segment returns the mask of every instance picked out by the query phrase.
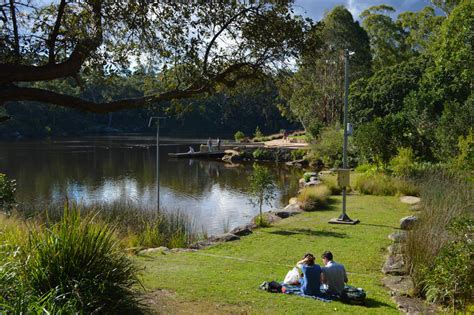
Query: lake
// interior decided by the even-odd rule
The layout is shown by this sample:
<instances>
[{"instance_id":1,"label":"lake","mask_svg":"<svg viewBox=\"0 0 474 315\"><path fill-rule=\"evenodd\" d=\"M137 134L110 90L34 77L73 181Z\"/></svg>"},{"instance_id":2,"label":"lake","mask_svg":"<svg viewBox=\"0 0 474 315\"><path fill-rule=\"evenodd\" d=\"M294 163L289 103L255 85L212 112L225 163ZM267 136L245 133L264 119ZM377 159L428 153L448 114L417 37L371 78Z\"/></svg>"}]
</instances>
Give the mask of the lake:
<instances>
[{"instance_id":1,"label":"lake","mask_svg":"<svg viewBox=\"0 0 474 315\"><path fill-rule=\"evenodd\" d=\"M36 204L63 202L66 198L85 204L97 203L130 202L144 208L156 208L157 198L156 171L156 141L154 137L144 136L115 136L52 140L29 140L10 142L0 142L0 171L17 181L17 191L16 198L19 203ZM168 153L188 151L189 144L199 151L199 141L182 139L165 139L160 142L160 206L168 211L181 211L192 217L196 227L211 234L217 234L242 224L248 223L258 212L258 208L249 203L247 191L249 186L248 177L252 171L252 163L232 165L219 161L195 159L177 159L168 157ZM278 189L272 208L285 206L290 198L296 195L301 171L293 168L288 168L284 164L265 163L274 172ZM268 210L272 207L265 205L264 209Z\"/></svg>"}]
</instances>

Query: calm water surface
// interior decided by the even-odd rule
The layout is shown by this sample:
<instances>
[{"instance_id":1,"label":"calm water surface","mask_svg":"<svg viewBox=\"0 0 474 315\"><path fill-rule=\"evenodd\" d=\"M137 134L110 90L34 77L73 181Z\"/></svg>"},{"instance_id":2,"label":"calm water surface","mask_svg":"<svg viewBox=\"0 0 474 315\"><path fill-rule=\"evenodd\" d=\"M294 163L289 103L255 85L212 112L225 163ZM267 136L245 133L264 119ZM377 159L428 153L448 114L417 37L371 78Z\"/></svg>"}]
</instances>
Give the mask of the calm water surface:
<instances>
[{"instance_id":1,"label":"calm water surface","mask_svg":"<svg viewBox=\"0 0 474 315\"><path fill-rule=\"evenodd\" d=\"M108 137L34 141L0 142L0 171L17 180L17 201L21 203L33 203L62 202L67 198L86 204L97 202L131 202L146 208L155 208L157 203L156 184L156 146L154 137L136 137ZM199 229L202 228L212 235L250 221L258 212L258 208L249 204L247 192L248 186L247 178L252 169L252 164L230 165L217 161L190 159L176 159L167 157L169 152L186 152L191 141L169 139L160 143L160 205L171 211L181 211L190 215ZM274 171L278 187L277 197L273 204L274 208L287 204L289 198L296 194L300 171L272 163L267 165ZM196 143L192 144L197 151L200 146ZM265 210L271 208L265 205Z\"/></svg>"}]
</instances>

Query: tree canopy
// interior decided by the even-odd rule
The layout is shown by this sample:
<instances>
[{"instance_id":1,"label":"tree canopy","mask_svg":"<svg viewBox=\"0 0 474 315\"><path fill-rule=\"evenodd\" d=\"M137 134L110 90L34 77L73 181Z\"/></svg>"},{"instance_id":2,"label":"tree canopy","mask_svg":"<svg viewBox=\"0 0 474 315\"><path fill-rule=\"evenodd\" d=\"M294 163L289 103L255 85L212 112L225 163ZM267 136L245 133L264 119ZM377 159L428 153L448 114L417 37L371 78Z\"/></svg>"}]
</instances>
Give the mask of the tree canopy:
<instances>
[{"instance_id":1,"label":"tree canopy","mask_svg":"<svg viewBox=\"0 0 474 315\"><path fill-rule=\"evenodd\" d=\"M62 0L57 3L46 3L42 1L23 0L19 1L4 1L0 6L0 21L2 28L0 39L0 104L10 101L37 101L94 112L108 112L128 108L138 108L158 102L192 97L213 91L220 86L234 86L237 81L279 68L301 48L306 21L293 14L291 1L250 4L243 2L161 2L135 1L122 2L93 0L75 1ZM81 89L91 83L91 75L98 76L104 83L111 74L125 75L138 65L145 66L150 74L155 74L160 87L140 97L100 102L48 88L40 83L73 78Z\"/></svg>"}]
</instances>

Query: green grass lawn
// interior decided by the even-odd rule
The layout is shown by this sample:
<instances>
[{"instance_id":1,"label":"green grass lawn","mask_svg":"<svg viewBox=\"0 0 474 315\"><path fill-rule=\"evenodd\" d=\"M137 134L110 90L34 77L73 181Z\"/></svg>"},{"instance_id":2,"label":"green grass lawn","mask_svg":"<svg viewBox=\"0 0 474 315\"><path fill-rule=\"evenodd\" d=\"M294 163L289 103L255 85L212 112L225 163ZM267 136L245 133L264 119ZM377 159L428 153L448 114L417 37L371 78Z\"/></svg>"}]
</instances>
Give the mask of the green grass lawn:
<instances>
[{"instance_id":1,"label":"green grass lawn","mask_svg":"<svg viewBox=\"0 0 474 315\"><path fill-rule=\"evenodd\" d=\"M196 252L184 253L156 254L137 258L138 263L144 268L143 281L146 288L151 306L162 312L201 313L271 313L312 314L333 313L370 314L399 313L387 292L382 286L380 280L383 276L381 268L389 241L387 235L397 229L401 217L409 214L408 206L400 203L396 197L357 196L348 196L348 209L350 217L360 219L361 223L355 226L337 225L330 225L326 222L340 213L341 198L336 196L334 202L327 210L304 213L281 221L268 228L258 229L251 235L243 238L239 241L227 243ZM346 305L338 302L326 303L306 298L281 294L272 294L259 290L258 286L264 281L274 280L281 281L289 269L308 251L319 257L324 250L332 250L336 261L344 264L349 274L349 283L354 286L364 288L368 294L367 306Z\"/></svg>"}]
</instances>

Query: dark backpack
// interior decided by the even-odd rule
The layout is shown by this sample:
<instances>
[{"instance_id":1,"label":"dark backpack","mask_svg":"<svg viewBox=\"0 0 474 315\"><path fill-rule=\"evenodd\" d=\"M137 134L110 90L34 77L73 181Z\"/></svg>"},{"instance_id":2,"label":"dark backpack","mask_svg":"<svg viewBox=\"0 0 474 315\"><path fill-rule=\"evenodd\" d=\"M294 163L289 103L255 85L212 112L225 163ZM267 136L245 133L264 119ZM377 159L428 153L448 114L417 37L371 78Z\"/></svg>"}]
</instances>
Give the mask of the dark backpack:
<instances>
[{"instance_id":1,"label":"dark backpack","mask_svg":"<svg viewBox=\"0 0 474 315\"><path fill-rule=\"evenodd\" d=\"M363 289L350 286L346 285L341 296L342 300L345 302L353 304L365 304L366 294L366 293Z\"/></svg>"},{"instance_id":2,"label":"dark backpack","mask_svg":"<svg viewBox=\"0 0 474 315\"><path fill-rule=\"evenodd\" d=\"M281 293L282 291L282 285L279 283L275 281L268 282L266 281L260 285L260 288L268 292L275 293Z\"/></svg>"}]
</instances>

